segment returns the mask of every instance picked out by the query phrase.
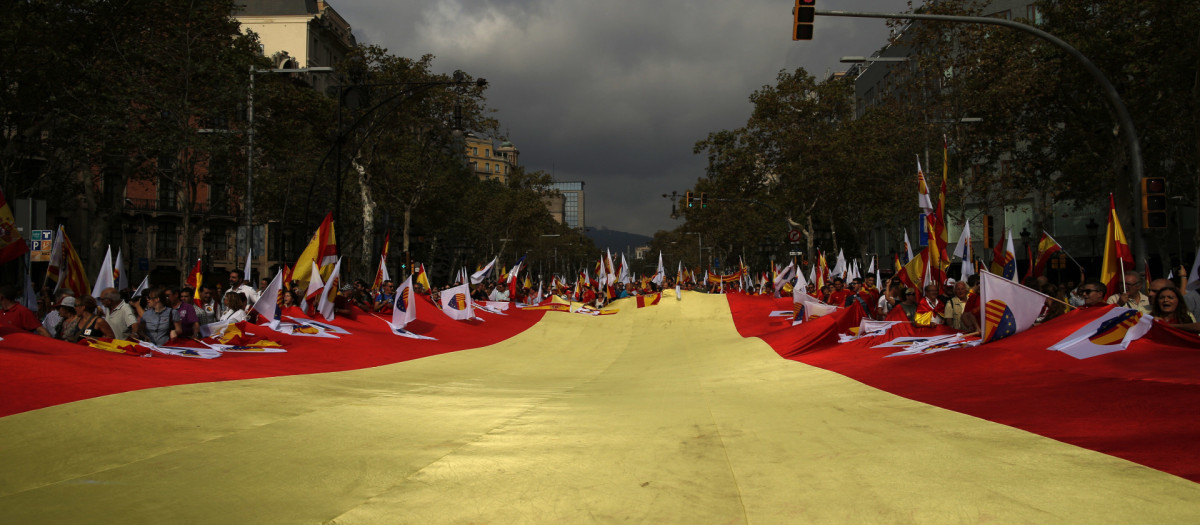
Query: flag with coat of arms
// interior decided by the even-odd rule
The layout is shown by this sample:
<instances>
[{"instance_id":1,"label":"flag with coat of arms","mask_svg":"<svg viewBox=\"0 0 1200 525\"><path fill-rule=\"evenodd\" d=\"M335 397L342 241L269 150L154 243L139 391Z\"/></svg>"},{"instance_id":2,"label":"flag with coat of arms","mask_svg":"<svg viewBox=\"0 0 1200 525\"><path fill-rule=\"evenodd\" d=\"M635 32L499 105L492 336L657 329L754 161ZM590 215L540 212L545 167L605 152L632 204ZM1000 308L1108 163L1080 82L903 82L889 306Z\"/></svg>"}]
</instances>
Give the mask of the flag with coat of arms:
<instances>
[{"instance_id":1,"label":"flag with coat of arms","mask_svg":"<svg viewBox=\"0 0 1200 525\"><path fill-rule=\"evenodd\" d=\"M980 323L983 343L993 342L1016 334L1032 327L1041 311L1048 296L990 272L981 272L980 277Z\"/></svg>"},{"instance_id":2,"label":"flag with coat of arms","mask_svg":"<svg viewBox=\"0 0 1200 525\"><path fill-rule=\"evenodd\" d=\"M441 309L446 315L456 320L468 320L474 318L475 316L470 295L469 285L465 283L442 291L440 296L441 302Z\"/></svg>"},{"instance_id":3,"label":"flag with coat of arms","mask_svg":"<svg viewBox=\"0 0 1200 525\"><path fill-rule=\"evenodd\" d=\"M1114 306L1110 311L1089 323L1047 349L1060 351L1078 359L1084 359L1127 349L1130 342L1145 335L1152 328L1153 317L1142 313L1137 310Z\"/></svg>"}]
</instances>

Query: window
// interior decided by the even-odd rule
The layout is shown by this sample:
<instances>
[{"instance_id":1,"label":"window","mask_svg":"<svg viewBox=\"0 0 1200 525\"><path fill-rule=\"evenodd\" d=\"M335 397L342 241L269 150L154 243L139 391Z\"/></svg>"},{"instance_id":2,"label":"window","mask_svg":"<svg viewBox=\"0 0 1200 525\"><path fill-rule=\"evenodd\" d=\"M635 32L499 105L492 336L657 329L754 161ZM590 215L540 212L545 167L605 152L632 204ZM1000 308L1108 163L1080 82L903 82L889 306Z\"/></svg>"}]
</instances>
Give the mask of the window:
<instances>
[{"instance_id":1,"label":"window","mask_svg":"<svg viewBox=\"0 0 1200 525\"><path fill-rule=\"evenodd\" d=\"M158 196L159 204L158 208L163 211L178 211L177 202L177 190L171 178L167 175L160 175L158 178Z\"/></svg>"},{"instance_id":2,"label":"window","mask_svg":"<svg viewBox=\"0 0 1200 525\"><path fill-rule=\"evenodd\" d=\"M167 222L159 224L156 231L155 244L156 249L155 253L157 258L164 259L174 259L177 255L178 239L175 224Z\"/></svg>"},{"instance_id":3,"label":"window","mask_svg":"<svg viewBox=\"0 0 1200 525\"><path fill-rule=\"evenodd\" d=\"M472 153L474 156L478 156L479 155L478 151L478 147L472 147Z\"/></svg>"},{"instance_id":4,"label":"window","mask_svg":"<svg viewBox=\"0 0 1200 525\"><path fill-rule=\"evenodd\" d=\"M225 227L216 226L211 228L207 231L204 239L205 243L205 249L211 259L218 260L226 260L230 258L228 252L228 235Z\"/></svg>"},{"instance_id":5,"label":"window","mask_svg":"<svg viewBox=\"0 0 1200 525\"><path fill-rule=\"evenodd\" d=\"M1043 22L1041 13L1036 4L1029 4L1027 7L1027 19L1034 25L1042 25Z\"/></svg>"},{"instance_id":6,"label":"window","mask_svg":"<svg viewBox=\"0 0 1200 525\"><path fill-rule=\"evenodd\" d=\"M485 148L485 156L489 158L491 157L491 150Z\"/></svg>"}]
</instances>

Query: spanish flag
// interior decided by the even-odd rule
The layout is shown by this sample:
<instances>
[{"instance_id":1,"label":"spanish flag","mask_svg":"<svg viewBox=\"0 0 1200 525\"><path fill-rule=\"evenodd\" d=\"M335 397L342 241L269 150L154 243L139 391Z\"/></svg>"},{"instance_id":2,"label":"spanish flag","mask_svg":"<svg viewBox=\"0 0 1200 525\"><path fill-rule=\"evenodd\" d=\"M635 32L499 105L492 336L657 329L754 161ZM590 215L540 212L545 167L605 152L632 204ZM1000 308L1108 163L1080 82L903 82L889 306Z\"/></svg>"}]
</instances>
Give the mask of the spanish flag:
<instances>
[{"instance_id":1,"label":"spanish flag","mask_svg":"<svg viewBox=\"0 0 1200 525\"><path fill-rule=\"evenodd\" d=\"M331 212L324 219L308 245L302 253L294 267L293 280L299 282L302 286L307 284L310 279L312 265L309 262L315 262L319 268L323 282L327 282L338 259L338 253L333 221Z\"/></svg>"},{"instance_id":2,"label":"spanish flag","mask_svg":"<svg viewBox=\"0 0 1200 525\"><path fill-rule=\"evenodd\" d=\"M1107 227L1105 247L1100 275L1100 280L1106 284L1108 296L1124 291L1123 271L1133 268L1134 264L1132 253L1118 218L1112 194L1110 194L1110 210Z\"/></svg>"},{"instance_id":3,"label":"spanish flag","mask_svg":"<svg viewBox=\"0 0 1200 525\"><path fill-rule=\"evenodd\" d=\"M201 259L198 258L194 266L187 276L186 281L187 286L193 288L193 302L198 306L202 304L199 291L202 283L202 264Z\"/></svg>"}]
</instances>

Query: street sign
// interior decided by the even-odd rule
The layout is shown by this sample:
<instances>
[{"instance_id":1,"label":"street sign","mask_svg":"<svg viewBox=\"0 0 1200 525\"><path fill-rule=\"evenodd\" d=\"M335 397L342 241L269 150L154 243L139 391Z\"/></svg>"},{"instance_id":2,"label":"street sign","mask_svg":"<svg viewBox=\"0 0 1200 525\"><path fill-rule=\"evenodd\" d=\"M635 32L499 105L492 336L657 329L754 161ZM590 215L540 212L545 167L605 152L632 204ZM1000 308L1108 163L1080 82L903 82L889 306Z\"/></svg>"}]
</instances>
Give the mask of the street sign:
<instances>
[{"instance_id":1,"label":"street sign","mask_svg":"<svg viewBox=\"0 0 1200 525\"><path fill-rule=\"evenodd\" d=\"M805 252L801 251L790 251L787 255L794 256L801 256L805 255Z\"/></svg>"},{"instance_id":2,"label":"street sign","mask_svg":"<svg viewBox=\"0 0 1200 525\"><path fill-rule=\"evenodd\" d=\"M802 230L793 229L788 231L788 238L789 242L799 242L802 237Z\"/></svg>"},{"instance_id":3,"label":"street sign","mask_svg":"<svg viewBox=\"0 0 1200 525\"><path fill-rule=\"evenodd\" d=\"M31 262L49 262L50 256L53 240L53 230L33 230L31 237Z\"/></svg>"}]
</instances>

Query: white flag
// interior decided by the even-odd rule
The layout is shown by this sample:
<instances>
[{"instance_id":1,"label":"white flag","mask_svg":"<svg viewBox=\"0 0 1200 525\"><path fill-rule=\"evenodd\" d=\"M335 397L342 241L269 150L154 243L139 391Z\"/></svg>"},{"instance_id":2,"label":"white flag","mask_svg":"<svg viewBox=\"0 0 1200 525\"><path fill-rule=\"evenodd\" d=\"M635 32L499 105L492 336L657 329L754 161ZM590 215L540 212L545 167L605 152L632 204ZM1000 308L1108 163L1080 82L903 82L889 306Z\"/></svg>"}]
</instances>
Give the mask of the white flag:
<instances>
[{"instance_id":1,"label":"white flag","mask_svg":"<svg viewBox=\"0 0 1200 525\"><path fill-rule=\"evenodd\" d=\"M243 271L243 279L252 283L253 283L251 276L251 266L252 256L250 251L248 251ZM319 272L317 272L312 275L319 275Z\"/></svg>"},{"instance_id":2,"label":"white flag","mask_svg":"<svg viewBox=\"0 0 1200 525\"><path fill-rule=\"evenodd\" d=\"M147 290L149 286L148 281L148 276L145 276L142 281L137 288L130 297L139 297Z\"/></svg>"},{"instance_id":3,"label":"white flag","mask_svg":"<svg viewBox=\"0 0 1200 525\"><path fill-rule=\"evenodd\" d=\"M126 272L126 267L120 247L113 266L114 274L115 288L122 291L128 287L128 276Z\"/></svg>"},{"instance_id":4,"label":"white flag","mask_svg":"<svg viewBox=\"0 0 1200 525\"><path fill-rule=\"evenodd\" d=\"M621 255L621 267L619 271L618 282L621 284L628 284L632 283L631 275L629 270L629 266L623 252Z\"/></svg>"},{"instance_id":5,"label":"white flag","mask_svg":"<svg viewBox=\"0 0 1200 525\"><path fill-rule=\"evenodd\" d=\"M279 308L280 300L280 294L282 290L282 272L277 272L275 277L259 296L254 304L253 309L270 321L269 327L274 330L278 329L280 321L280 312Z\"/></svg>"},{"instance_id":6,"label":"white flag","mask_svg":"<svg viewBox=\"0 0 1200 525\"><path fill-rule=\"evenodd\" d=\"M468 320L474 318L473 303L470 297L469 285L464 283L441 292L441 310L448 316L457 320Z\"/></svg>"},{"instance_id":7,"label":"white flag","mask_svg":"<svg viewBox=\"0 0 1200 525\"><path fill-rule=\"evenodd\" d=\"M95 299L100 297L100 292L107 288L114 287L111 247L106 250L106 254L93 288L92 295Z\"/></svg>"},{"instance_id":8,"label":"white flag","mask_svg":"<svg viewBox=\"0 0 1200 525\"><path fill-rule=\"evenodd\" d=\"M845 279L848 271L846 260L841 249L839 249L834 268L832 270L832 274L835 278L839 277Z\"/></svg>"},{"instance_id":9,"label":"white flag","mask_svg":"<svg viewBox=\"0 0 1200 525\"><path fill-rule=\"evenodd\" d=\"M959 281L965 281L969 277L975 273L974 268L974 258L971 241L969 222L965 222L963 228L961 235L953 255L962 258L961 271Z\"/></svg>"},{"instance_id":10,"label":"white flag","mask_svg":"<svg viewBox=\"0 0 1200 525\"><path fill-rule=\"evenodd\" d=\"M1032 327L1041 311L1048 296L989 272L981 272L980 277L980 322L982 339L984 343L995 341L1016 334Z\"/></svg>"},{"instance_id":11,"label":"white flag","mask_svg":"<svg viewBox=\"0 0 1200 525\"><path fill-rule=\"evenodd\" d=\"M929 192L929 187L920 164L920 156L917 154L917 159L919 190L918 206L925 213L930 213L933 211L933 207Z\"/></svg>"},{"instance_id":12,"label":"white flag","mask_svg":"<svg viewBox=\"0 0 1200 525\"><path fill-rule=\"evenodd\" d=\"M477 284L483 281L490 273L497 261L498 257L494 257L492 261L487 264L484 268L475 273L470 276L470 280L471 284Z\"/></svg>"},{"instance_id":13,"label":"white flag","mask_svg":"<svg viewBox=\"0 0 1200 525\"><path fill-rule=\"evenodd\" d=\"M340 265L343 259L339 257L320 297L321 297L318 307L318 312L328 321L332 321L335 316L335 300L339 292L340 284Z\"/></svg>"},{"instance_id":14,"label":"white flag","mask_svg":"<svg viewBox=\"0 0 1200 525\"><path fill-rule=\"evenodd\" d=\"M652 282L660 286L664 285L665 272L665 268L663 262L662 253L660 249L660 251L656 272L652 278Z\"/></svg>"},{"instance_id":15,"label":"white flag","mask_svg":"<svg viewBox=\"0 0 1200 525\"><path fill-rule=\"evenodd\" d=\"M319 267L316 266L316 261L311 261L313 269L309 283L304 296L301 300L300 307L303 312L308 312L309 300L319 300L319 295L324 287L324 284L321 278Z\"/></svg>"},{"instance_id":16,"label":"white flag","mask_svg":"<svg viewBox=\"0 0 1200 525\"><path fill-rule=\"evenodd\" d=\"M904 232L904 245L906 252L907 258L904 262L906 263L912 260L914 256L912 249L912 246L907 233L907 229L905 227Z\"/></svg>"},{"instance_id":17,"label":"white flag","mask_svg":"<svg viewBox=\"0 0 1200 525\"><path fill-rule=\"evenodd\" d=\"M409 323L416 319L415 296L413 292L412 277L411 274L400 287L396 291L391 324L392 328L402 329Z\"/></svg>"},{"instance_id":18,"label":"white flag","mask_svg":"<svg viewBox=\"0 0 1200 525\"><path fill-rule=\"evenodd\" d=\"M1115 307L1102 316L1084 326L1048 349L1062 352L1078 359L1083 359L1127 349L1129 343L1145 335L1152 327L1154 317L1142 313L1137 310L1120 307Z\"/></svg>"}]
</instances>

